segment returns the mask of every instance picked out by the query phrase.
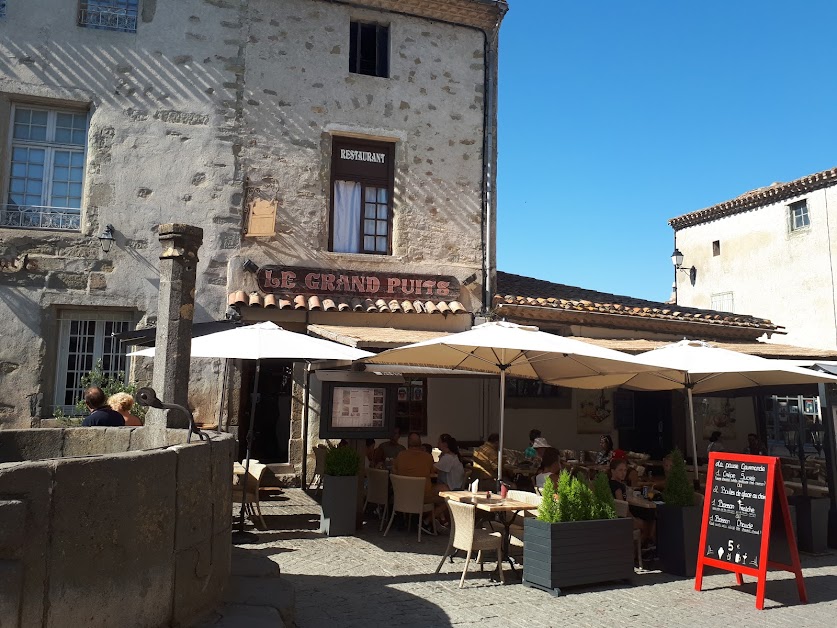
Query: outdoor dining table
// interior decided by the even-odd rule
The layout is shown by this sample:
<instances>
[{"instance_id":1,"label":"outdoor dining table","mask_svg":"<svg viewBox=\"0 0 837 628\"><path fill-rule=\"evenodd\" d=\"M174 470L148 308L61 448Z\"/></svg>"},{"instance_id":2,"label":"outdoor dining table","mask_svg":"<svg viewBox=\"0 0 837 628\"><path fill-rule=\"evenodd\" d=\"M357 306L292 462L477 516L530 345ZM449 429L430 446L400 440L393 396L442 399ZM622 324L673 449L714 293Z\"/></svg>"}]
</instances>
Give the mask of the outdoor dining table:
<instances>
[{"instance_id":1,"label":"outdoor dining table","mask_svg":"<svg viewBox=\"0 0 837 628\"><path fill-rule=\"evenodd\" d=\"M504 556L514 571L515 563L509 554L510 534L510 527L518 513L525 510L537 510L538 505L507 498L503 498L498 495L492 495L490 501L480 501L486 499L486 492L458 491L443 491L438 494L443 498L473 504L477 509L492 513L503 514L497 519L503 526L502 539Z\"/></svg>"}]
</instances>

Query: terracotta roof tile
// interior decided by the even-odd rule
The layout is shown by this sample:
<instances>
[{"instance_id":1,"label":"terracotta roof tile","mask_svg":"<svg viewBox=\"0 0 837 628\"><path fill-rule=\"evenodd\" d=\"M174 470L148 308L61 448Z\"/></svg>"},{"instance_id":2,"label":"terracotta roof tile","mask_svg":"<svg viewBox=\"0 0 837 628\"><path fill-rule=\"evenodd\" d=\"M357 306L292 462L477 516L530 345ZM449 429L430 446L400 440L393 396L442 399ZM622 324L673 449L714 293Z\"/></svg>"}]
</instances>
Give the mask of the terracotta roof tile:
<instances>
[{"instance_id":1,"label":"terracotta roof tile","mask_svg":"<svg viewBox=\"0 0 837 628\"><path fill-rule=\"evenodd\" d=\"M781 333L782 328L768 320L752 316L677 306L591 290L498 271L497 276L497 293L494 298L494 305L516 305L534 307L542 307L547 310L558 310L616 315L624 317L635 317L687 321L711 325L757 329L772 333Z\"/></svg>"},{"instance_id":2,"label":"terracotta roof tile","mask_svg":"<svg viewBox=\"0 0 837 628\"><path fill-rule=\"evenodd\" d=\"M758 207L774 203L808 193L815 190L837 184L837 168L833 168L786 183L774 183L768 186L749 191L733 199L670 219L667 223L676 230L731 215L751 210Z\"/></svg>"},{"instance_id":3,"label":"terracotta roof tile","mask_svg":"<svg viewBox=\"0 0 837 628\"><path fill-rule=\"evenodd\" d=\"M320 298L313 295L296 294L290 295L268 294L264 295L258 292L247 293L241 290L228 293L228 304L233 306L260 307L283 310L295 310L325 311L383 313L432 314L453 315L469 313L463 304L457 301L401 301L393 300L338 296Z\"/></svg>"}]
</instances>

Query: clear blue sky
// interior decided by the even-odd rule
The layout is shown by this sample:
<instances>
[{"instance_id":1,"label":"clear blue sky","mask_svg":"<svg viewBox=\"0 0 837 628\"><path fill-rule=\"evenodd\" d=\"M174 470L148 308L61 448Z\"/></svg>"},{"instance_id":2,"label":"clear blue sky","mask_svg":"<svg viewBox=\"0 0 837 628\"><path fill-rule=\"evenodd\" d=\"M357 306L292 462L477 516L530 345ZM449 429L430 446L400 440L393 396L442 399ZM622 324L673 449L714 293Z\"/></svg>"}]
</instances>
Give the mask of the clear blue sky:
<instances>
[{"instance_id":1,"label":"clear blue sky","mask_svg":"<svg viewBox=\"0 0 837 628\"><path fill-rule=\"evenodd\" d=\"M510 8L502 26L500 40L498 210L498 269L566 284L655 300L667 300L671 288L673 235L667 219L727 200L754 188L792 179L837 166L837 80L833 68L837 55L837 1L782 2L774 0L706 0L686 2L667 0L509 0Z\"/></svg>"}]
</instances>

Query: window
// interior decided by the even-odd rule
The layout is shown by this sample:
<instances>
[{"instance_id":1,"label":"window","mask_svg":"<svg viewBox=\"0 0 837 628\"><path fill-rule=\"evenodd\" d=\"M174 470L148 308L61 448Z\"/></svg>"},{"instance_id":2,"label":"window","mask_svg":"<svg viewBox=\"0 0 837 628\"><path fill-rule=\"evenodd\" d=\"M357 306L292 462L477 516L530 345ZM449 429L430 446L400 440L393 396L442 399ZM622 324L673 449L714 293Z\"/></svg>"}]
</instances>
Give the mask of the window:
<instances>
[{"instance_id":1,"label":"window","mask_svg":"<svg viewBox=\"0 0 837 628\"><path fill-rule=\"evenodd\" d=\"M789 221L790 231L796 231L808 228L810 227L810 220L806 201L803 200L789 205Z\"/></svg>"},{"instance_id":2,"label":"window","mask_svg":"<svg viewBox=\"0 0 837 628\"><path fill-rule=\"evenodd\" d=\"M30 108L15 105L12 112L11 151L7 204L0 209L0 226L79 230L80 215L87 134L87 113Z\"/></svg>"},{"instance_id":3,"label":"window","mask_svg":"<svg viewBox=\"0 0 837 628\"><path fill-rule=\"evenodd\" d=\"M78 21L79 26L90 28L126 32L136 32L139 0L80 0L79 4Z\"/></svg>"},{"instance_id":4,"label":"window","mask_svg":"<svg viewBox=\"0 0 837 628\"><path fill-rule=\"evenodd\" d=\"M391 254L391 239L393 172L393 144L336 139L333 144L332 167L332 193L331 250L335 252L386 255Z\"/></svg>"},{"instance_id":5,"label":"window","mask_svg":"<svg viewBox=\"0 0 837 628\"><path fill-rule=\"evenodd\" d=\"M132 315L127 312L101 312L65 311L59 315L59 345L57 355L57 370L55 400L55 407L61 409L68 414L74 414L74 406L83 396L82 377L88 373L101 361L101 367L104 375L126 374L128 365L124 346L112 334L128 331L132 324Z\"/></svg>"},{"instance_id":6,"label":"window","mask_svg":"<svg viewBox=\"0 0 837 628\"><path fill-rule=\"evenodd\" d=\"M711 305L710 309L716 311L732 313L734 312L734 303L733 292L726 292L722 293L711 294Z\"/></svg>"},{"instance_id":7,"label":"window","mask_svg":"<svg viewBox=\"0 0 837 628\"><path fill-rule=\"evenodd\" d=\"M712 243L713 256L720 256L721 250L720 241L717 240Z\"/></svg>"},{"instance_id":8,"label":"window","mask_svg":"<svg viewBox=\"0 0 837 628\"><path fill-rule=\"evenodd\" d=\"M395 425L404 434L411 432L416 432L422 435L427 435L426 391L427 379L410 379L398 387L396 404Z\"/></svg>"},{"instance_id":9,"label":"window","mask_svg":"<svg viewBox=\"0 0 837 628\"><path fill-rule=\"evenodd\" d=\"M350 22L350 72L380 77L389 77L389 31L388 26L358 22Z\"/></svg>"}]
</instances>

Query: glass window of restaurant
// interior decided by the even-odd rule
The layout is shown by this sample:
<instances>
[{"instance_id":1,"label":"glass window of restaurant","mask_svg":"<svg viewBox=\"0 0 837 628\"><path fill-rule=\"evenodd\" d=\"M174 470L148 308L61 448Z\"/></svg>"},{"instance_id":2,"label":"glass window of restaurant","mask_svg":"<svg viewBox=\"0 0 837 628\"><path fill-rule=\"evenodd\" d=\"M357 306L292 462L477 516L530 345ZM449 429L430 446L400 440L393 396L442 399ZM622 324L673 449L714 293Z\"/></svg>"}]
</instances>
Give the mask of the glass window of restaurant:
<instances>
[{"instance_id":1,"label":"glass window of restaurant","mask_svg":"<svg viewBox=\"0 0 837 628\"><path fill-rule=\"evenodd\" d=\"M330 250L334 252L390 255L392 251L392 201L394 182L393 158L395 144L334 137L332 149L331 190Z\"/></svg>"},{"instance_id":2,"label":"glass window of restaurant","mask_svg":"<svg viewBox=\"0 0 837 628\"><path fill-rule=\"evenodd\" d=\"M422 378L413 378L405 381L397 390L395 424L404 435L410 432L416 432L422 435L427 435L427 421L426 402L427 380Z\"/></svg>"}]
</instances>

